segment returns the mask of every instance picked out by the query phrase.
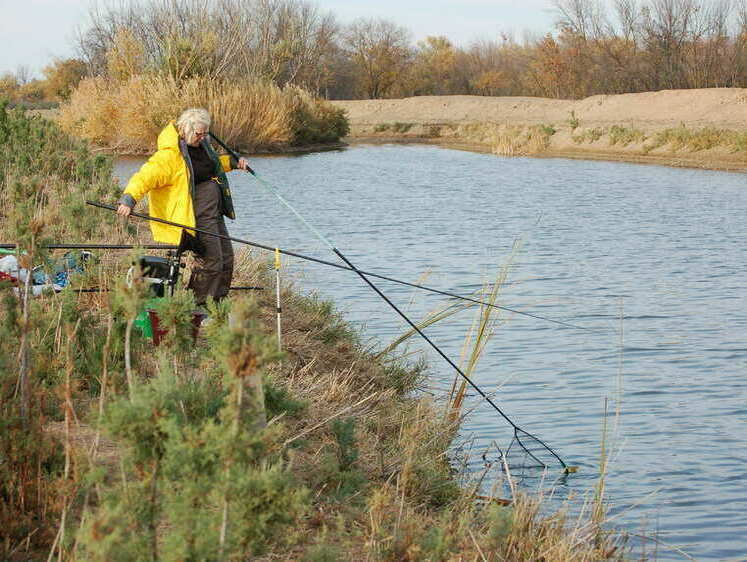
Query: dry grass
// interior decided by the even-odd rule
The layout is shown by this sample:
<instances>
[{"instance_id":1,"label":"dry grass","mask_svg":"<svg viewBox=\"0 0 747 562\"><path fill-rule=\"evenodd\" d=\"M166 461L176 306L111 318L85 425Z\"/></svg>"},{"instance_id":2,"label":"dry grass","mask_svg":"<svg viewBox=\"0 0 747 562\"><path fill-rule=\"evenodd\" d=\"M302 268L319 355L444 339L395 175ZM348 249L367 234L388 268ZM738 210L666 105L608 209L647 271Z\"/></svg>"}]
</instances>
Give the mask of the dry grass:
<instances>
[{"instance_id":1,"label":"dry grass","mask_svg":"<svg viewBox=\"0 0 747 562\"><path fill-rule=\"evenodd\" d=\"M643 148L647 152L659 148L665 147L674 152L679 151L695 152L719 148L728 150L733 153L747 151L747 133L739 131L706 127L699 129L689 129L684 124L678 127L666 129L655 134L648 145Z\"/></svg>"},{"instance_id":2,"label":"dry grass","mask_svg":"<svg viewBox=\"0 0 747 562\"><path fill-rule=\"evenodd\" d=\"M66 131L89 140L98 146L117 153L145 153L154 151L156 137L165 124L178 116L180 112L189 107L206 107L213 117L215 132L225 141L246 151L275 150L305 140L306 129L315 129L311 141L322 142L345 133L342 113L313 98L299 88L289 87L282 90L273 84L247 80L226 82L195 78L179 83L169 77L153 76L134 76L124 83L100 78L89 78L82 81L67 103L60 107L59 122Z\"/></svg>"},{"instance_id":3,"label":"dry grass","mask_svg":"<svg viewBox=\"0 0 747 562\"><path fill-rule=\"evenodd\" d=\"M381 356L373 361L368 352L345 336L331 345L321 345L327 325L335 320L320 306L299 305L299 297L291 282L283 288L284 348L288 350L288 360L272 369L272 379L308 404L301 417L281 420L287 437L303 434L300 446L293 449L293 471L316 492L314 515L302 524L303 535L311 537L290 551L276 551L267 555L266 560L307 559L414 560L541 560L550 561L618 559L622 556L624 537L604 531L605 520L584 515L570 519L567 507L551 508L543 496L529 496L517 491L510 508L489 500L475 504L472 485L457 489L447 453L458 428L452 415L444 419L429 398L398 390ZM341 485L333 479L324 479L330 452L337 446L327 424L318 424L341 413L356 420L356 441L361 454L356 464L366 483L351 496L338 499L330 486ZM269 265L256 259L256 254L244 253L237 268L242 282L272 285ZM489 336L491 317L483 310L478 320L478 330L468 362L474 364ZM271 290L260 294L268 330L274 325L274 303ZM506 272L502 269L491 291L490 300L494 300ZM418 377L411 378L408 389L416 388ZM588 506L582 513L600 513Z\"/></svg>"},{"instance_id":4,"label":"dry grass","mask_svg":"<svg viewBox=\"0 0 747 562\"><path fill-rule=\"evenodd\" d=\"M417 392L422 381L422 369L391 353L377 357L361 343L360 338L328 303L298 291L291 280L284 278L282 292L284 358L269 367L267 375L276 395L286 392L285 403L304 404L298 412L289 408L272 420L274 453L282 456L300 484L310 490L309 512L293 522L293 537L268 545L267 559L472 560L596 560L615 553L616 539L600 531L601 520L568 521L561 514L548 517L538 504L515 495L513 507L500 506L489 500L476 504L472 485L460 490L447 454L458 425L451 419L444 420L430 399ZM111 294L72 294L68 292L40 297L33 302L37 323L30 327L39 357L62 362L68 379L44 395L57 425L48 427L47 435L63 436L66 446L79 449L73 459L81 469L70 472L62 494L53 498L71 518L79 512L71 502L76 488L84 485L84 469L94 465L117 480L116 470L123 472L117 443L92 432L85 424L94 424L104 403L127 395L122 363L121 331L111 335L112 313ZM206 337L179 350L167 342L155 353L149 342L139 337L132 347L133 376L148 382L161 370L159 359L168 359L169 369L182 381L202 381L202 389L220 388L224 371L210 354ZM266 289L255 294L263 329L270 335L275 331L274 277L264 253L240 252L233 282L238 285L259 285ZM90 279L103 288L122 278L131 261L127 254L99 252L102 261ZM81 362L75 366L62 327L74 325L73 335L82 319L86 328L78 331ZM354 436L345 444L333 425L337 421L353 423ZM339 456L343 446L357 448L356 458L345 468ZM39 534L38 546L47 552L54 537ZM91 492L91 504L100 500L106 478ZM62 429L59 407L64 397L66 424ZM201 333L222 329L217 319ZM58 528L54 514L48 514L48 528ZM10 309L0 310L0 319L5 319ZM50 339L57 343L42 354ZM104 353L94 360L92 352L100 350ZM133 233L121 232L122 242ZM102 386L107 396L95 395ZM63 303L68 308L62 324ZM90 503L86 493L82 509ZM60 226L74 228L69 220ZM485 318L481 330L489 330Z\"/></svg>"},{"instance_id":5,"label":"dry grass","mask_svg":"<svg viewBox=\"0 0 747 562\"><path fill-rule=\"evenodd\" d=\"M458 426L451 419L443 420L431 400L414 392L420 380L418 374L372 357L334 311L317 299L300 295L290 279L283 279L283 346L288 356L268 369L272 383L306 405L300 415L284 415L269 422L279 430L276 446L285 451L295 477L312 491L311 512L296 522L292 544L273 545L261 560L319 560L342 559L371 560L538 560L553 561L618 559L621 555L622 537L603 531L604 522L585 517L571 520L562 506L559 510L548 506L542 497L531 497L517 492L508 507L487 498L475 503L473 486L457 487L447 453ZM263 254L247 251L238 254L235 284L264 286L265 290L256 293L265 330L275 330L274 275ZM86 425L73 425L72 443L83 457L83 464L95 464L112 473L118 472L116 443L103 439L95 455L91 443L96 437ZM335 459L339 444L329 426L335 418L355 421L355 443L360 453L352 473L341 473ZM173 358L180 378L215 377L214 371L189 362L189 357ZM133 359L140 377L150 377L157 369L148 346L139 346ZM126 264L108 260L111 275L119 275ZM58 434L63 430L58 423L49 430ZM196 353L200 356L202 343L199 339ZM80 304L90 309L90 301Z\"/></svg>"},{"instance_id":6,"label":"dry grass","mask_svg":"<svg viewBox=\"0 0 747 562\"><path fill-rule=\"evenodd\" d=\"M467 141L489 145L494 154L504 156L518 156L540 154L549 149L551 137L556 133L555 127L548 125L513 126L486 123L482 124L472 124L458 127L457 136Z\"/></svg>"}]
</instances>

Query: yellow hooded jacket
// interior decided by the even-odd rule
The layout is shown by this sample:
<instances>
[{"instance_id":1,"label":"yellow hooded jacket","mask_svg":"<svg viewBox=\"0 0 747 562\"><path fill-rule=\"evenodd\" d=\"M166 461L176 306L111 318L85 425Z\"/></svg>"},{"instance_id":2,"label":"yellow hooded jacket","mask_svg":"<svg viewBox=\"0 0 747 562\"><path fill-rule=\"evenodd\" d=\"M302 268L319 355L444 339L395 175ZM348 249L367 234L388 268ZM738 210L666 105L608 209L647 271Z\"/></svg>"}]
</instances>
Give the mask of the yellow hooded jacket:
<instances>
[{"instance_id":1,"label":"yellow hooded jacket","mask_svg":"<svg viewBox=\"0 0 747 562\"><path fill-rule=\"evenodd\" d=\"M154 217L186 225L192 227L196 226L192 194L194 187L188 157L182 152L183 148L175 125L172 121L161 132L158 137L157 150L141 168L130 179L124 191L123 202L130 201L133 205L147 194L149 198L149 214ZM162 243L179 245L182 235L182 228L151 221L150 224L154 240ZM221 190L224 201L224 214L234 219L232 206L226 210L226 203L230 204L230 192L224 173L233 169L230 157L226 155L218 157L222 170L216 170L217 180L221 185ZM209 154L215 158L215 152L205 143Z\"/></svg>"}]
</instances>

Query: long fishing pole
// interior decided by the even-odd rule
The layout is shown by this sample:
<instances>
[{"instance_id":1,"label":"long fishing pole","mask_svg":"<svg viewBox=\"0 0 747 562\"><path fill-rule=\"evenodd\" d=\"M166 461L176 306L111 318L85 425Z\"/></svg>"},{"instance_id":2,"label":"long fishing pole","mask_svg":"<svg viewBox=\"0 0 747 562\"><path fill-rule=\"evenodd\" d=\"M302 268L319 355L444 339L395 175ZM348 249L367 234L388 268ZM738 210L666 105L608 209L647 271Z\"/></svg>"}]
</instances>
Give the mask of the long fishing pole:
<instances>
[{"instance_id":1,"label":"long fishing pole","mask_svg":"<svg viewBox=\"0 0 747 562\"><path fill-rule=\"evenodd\" d=\"M111 289L105 289L94 287L90 288L82 288L72 289L73 292L86 293L100 293L111 292ZM265 288L257 286L231 286L228 290L235 291L260 291Z\"/></svg>"},{"instance_id":2,"label":"long fishing pole","mask_svg":"<svg viewBox=\"0 0 747 562\"><path fill-rule=\"evenodd\" d=\"M341 259L346 262L346 266L288 251L278 250L283 254L347 270L354 271L382 297L400 316L453 367L514 429L514 438L526 452L530 456L542 466L546 467L545 463L540 460L522 443L519 432L536 442L558 460L567 473L574 472L577 467L570 467L547 445L541 440L513 423L483 391L468 377L403 313L376 287L364 276L368 275L416 287L461 299L467 300L536 318L573 327L578 327L558 321L537 316L465 297L405 282L356 269L347 260L337 249L331 246ZM131 211L130 216L181 228L207 235L265 249L274 252L274 248L253 242L212 232L202 229ZM91 201L86 201L88 205L116 212L116 207L103 203Z\"/></svg>"},{"instance_id":3,"label":"long fishing pole","mask_svg":"<svg viewBox=\"0 0 747 562\"><path fill-rule=\"evenodd\" d=\"M362 271L365 275L438 294L487 306L524 316L568 327L585 330L588 328L565 322L491 303L422 285L409 282L372 272ZM174 222L133 211L129 215L151 221L178 227L203 234L274 252L276 248L255 242L213 232L179 223ZM353 271L352 267L287 250L278 250L282 254L344 270ZM88 205L116 212L116 206L94 201L85 201Z\"/></svg>"},{"instance_id":4,"label":"long fishing pole","mask_svg":"<svg viewBox=\"0 0 747 562\"><path fill-rule=\"evenodd\" d=\"M175 245L159 244L144 244L140 245L124 244L103 244L88 243L84 244L48 244L41 247L48 249L79 249L83 250L94 249L110 249L114 250L119 249L147 249L170 250L177 250L179 247ZM14 249L18 246L15 244L0 244L0 249Z\"/></svg>"},{"instance_id":5,"label":"long fishing pole","mask_svg":"<svg viewBox=\"0 0 747 562\"><path fill-rule=\"evenodd\" d=\"M414 330L485 400L514 428L514 438L529 456L542 465L547 466L539 459L524 445L519 437L518 432L522 433L544 447L561 465L565 472L574 472L573 468L567 466L556 452L540 439L522 429L511 420L475 382L468 376L398 307L360 270L326 237L305 219L278 191L273 185L263 180L252 170L252 175L275 196L287 208L322 242L347 265L368 285ZM236 158L236 153L232 151L221 141L211 134L216 141Z\"/></svg>"}]
</instances>

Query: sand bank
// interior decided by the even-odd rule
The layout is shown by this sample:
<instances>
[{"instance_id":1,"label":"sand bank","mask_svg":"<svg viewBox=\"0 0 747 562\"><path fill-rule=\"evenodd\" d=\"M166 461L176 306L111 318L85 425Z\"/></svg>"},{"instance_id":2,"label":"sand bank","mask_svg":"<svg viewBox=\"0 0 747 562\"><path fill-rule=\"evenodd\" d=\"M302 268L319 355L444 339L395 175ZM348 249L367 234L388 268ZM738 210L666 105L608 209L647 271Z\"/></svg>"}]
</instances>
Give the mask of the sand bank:
<instances>
[{"instance_id":1,"label":"sand bank","mask_svg":"<svg viewBox=\"0 0 747 562\"><path fill-rule=\"evenodd\" d=\"M560 100L525 97L425 96L401 99L333 101L333 105L346 109L351 128L348 141L383 141L430 142L508 155L556 156L644 162L678 166L747 171L747 89L724 88L720 89L678 90L617 95L599 95L580 100Z\"/></svg>"}]
</instances>

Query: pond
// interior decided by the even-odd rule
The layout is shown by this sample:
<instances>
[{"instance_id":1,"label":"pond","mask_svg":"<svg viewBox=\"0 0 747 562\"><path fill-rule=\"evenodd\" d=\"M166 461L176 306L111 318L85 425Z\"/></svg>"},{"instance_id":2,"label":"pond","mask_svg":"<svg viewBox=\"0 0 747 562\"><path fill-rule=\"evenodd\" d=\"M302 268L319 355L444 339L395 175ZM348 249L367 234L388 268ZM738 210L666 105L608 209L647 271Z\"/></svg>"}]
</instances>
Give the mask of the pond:
<instances>
[{"instance_id":1,"label":"pond","mask_svg":"<svg viewBox=\"0 0 747 562\"><path fill-rule=\"evenodd\" d=\"M473 378L517 425L546 441L569 465L579 465L579 472L556 482L546 476L545 486L555 485L558 497L586 497L596 481L603 440L610 459L607 489L612 523L634 533L646 533L699 559L734 559L747 554L747 316L745 278L747 255L747 177L739 174L616 163L555 159L506 158L421 145L358 145L344 150L296 156L255 157L250 160L259 175L278 187L285 198L360 269L467 295L508 268L498 304L584 327L580 330L504 311ZM232 235L334 261L335 256L249 175L230 174L238 219L228 225ZM406 330L404 323L361 279L349 272L287 258L285 264L303 287L330 299L369 336L384 345ZM472 391L462 435L468 470L477 473L495 453L492 443L505 448L511 439L511 426ZM475 314L472 308L427 329L428 336L456 361ZM375 283L416 321L450 300L384 281ZM431 387L448 390L455 375L451 366L427 350ZM684 558L675 550L651 543L645 548L663 560ZM126 179L142 160L121 159L116 170ZM426 348L423 341L409 340L410 349Z\"/></svg>"}]
</instances>

